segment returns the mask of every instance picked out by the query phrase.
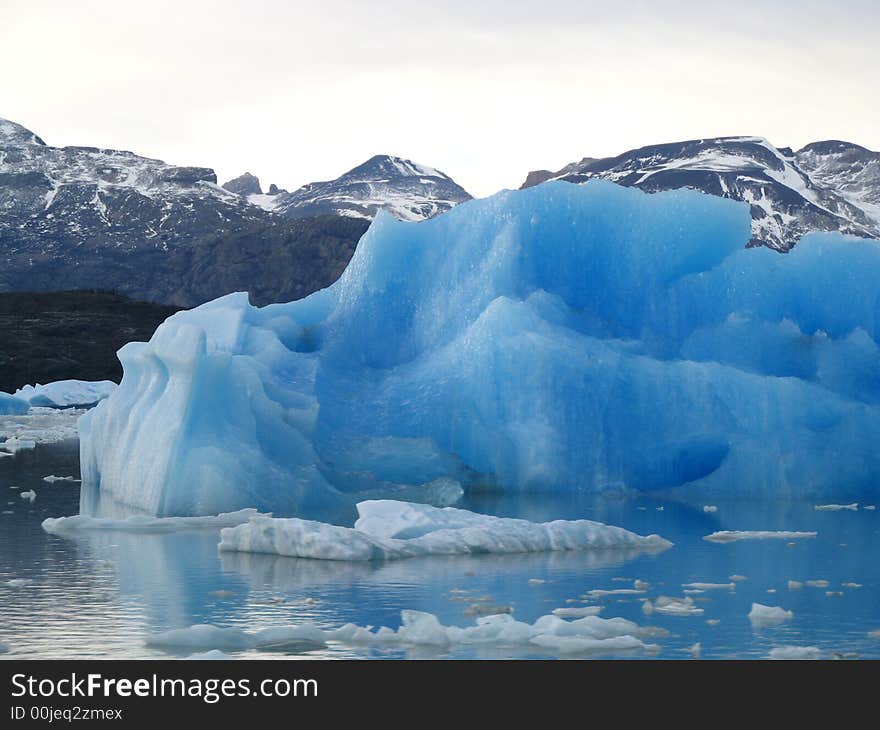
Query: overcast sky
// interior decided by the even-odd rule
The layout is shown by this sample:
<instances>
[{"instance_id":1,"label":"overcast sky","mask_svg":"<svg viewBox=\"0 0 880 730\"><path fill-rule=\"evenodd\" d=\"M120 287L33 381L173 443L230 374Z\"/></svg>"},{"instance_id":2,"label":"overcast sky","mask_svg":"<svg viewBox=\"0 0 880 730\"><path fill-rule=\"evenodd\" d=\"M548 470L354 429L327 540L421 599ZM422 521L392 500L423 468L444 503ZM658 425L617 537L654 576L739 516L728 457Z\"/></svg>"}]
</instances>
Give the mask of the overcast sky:
<instances>
[{"instance_id":1,"label":"overcast sky","mask_svg":"<svg viewBox=\"0 0 880 730\"><path fill-rule=\"evenodd\" d=\"M211 0L207 2L183 0L0 0L0 115L23 124L54 145L80 144L127 149L174 163L214 167L222 182L246 170L286 188L335 177L376 153L396 154L444 170L476 196L519 185L529 169L556 168L581 157L613 155L639 145L707 136L741 134L767 136L774 144L796 146L820 139L839 138L880 150L880 74L877 57L880 4L871 0L705 1L477 0Z\"/></svg>"}]
</instances>

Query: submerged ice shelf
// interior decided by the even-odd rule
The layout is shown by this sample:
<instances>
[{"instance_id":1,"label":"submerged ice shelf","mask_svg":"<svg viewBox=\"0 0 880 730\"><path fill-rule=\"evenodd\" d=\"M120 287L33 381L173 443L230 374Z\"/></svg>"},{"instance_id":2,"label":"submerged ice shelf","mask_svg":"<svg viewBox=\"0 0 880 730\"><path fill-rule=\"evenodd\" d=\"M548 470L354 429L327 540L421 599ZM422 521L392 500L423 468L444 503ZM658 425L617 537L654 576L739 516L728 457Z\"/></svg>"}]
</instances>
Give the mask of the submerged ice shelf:
<instances>
[{"instance_id":1,"label":"submerged ice shelf","mask_svg":"<svg viewBox=\"0 0 880 730\"><path fill-rule=\"evenodd\" d=\"M425 223L405 224L380 214L362 240L339 282L300 301L256 309L239 293L170 317L147 343L130 343L119 352L125 378L113 394L80 420L84 515L206 515L248 508L322 520L350 514L358 500L401 493L416 501L422 486L443 478L471 487L512 491L602 489L665 490L706 503L720 496L833 498L838 501L877 495L880 488L880 350L880 244L829 234L809 234L789 255L743 247L751 235L748 205L684 190L649 195L600 181L581 186L558 182L469 202Z\"/></svg>"}]
</instances>

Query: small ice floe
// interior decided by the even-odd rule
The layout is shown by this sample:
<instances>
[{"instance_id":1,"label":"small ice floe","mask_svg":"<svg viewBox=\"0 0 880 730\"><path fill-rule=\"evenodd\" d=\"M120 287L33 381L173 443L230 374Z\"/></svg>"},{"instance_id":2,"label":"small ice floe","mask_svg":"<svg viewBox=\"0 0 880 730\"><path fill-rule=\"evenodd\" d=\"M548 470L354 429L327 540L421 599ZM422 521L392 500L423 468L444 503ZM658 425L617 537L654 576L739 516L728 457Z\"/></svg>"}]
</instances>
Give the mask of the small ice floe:
<instances>
[{"instance_id":1,"label":"small ice floe","mask_svg":"<svg viewBox=\"0 0 880 730\"><path fill-rule=\"evenodd\" d=\"M2 514L6 515L10 515L14 514L14 511L12 510L4 510L3 509Z\"/></svg>"},{"instance_id":2,"label":"small ice floe","mask_svg":"<svg viewBox=\"0 0 880 730\"><path fill-rule=\"evenodd\" d=\"M631 589L619 588L621 589L593 589L582 595L584 599L594 600L610 596L625 595L642 595L647 591L633 588Z\"/></svg>"},{"instance_id":3,"label":"small ice floe","mask_svg":"<svg viewBox=\"0 0 880 730\"><path fill-rule=\"evenodd\" d=\"M777 606L773 607L757 603L752 603L748 617L753 626L758 627L778 625L793 618L793 612Z\"/></svg>"},{"instance_id":4,"label":"small ice floe","mask_svg":"<svg viewBox=\"0 0 880 730\"><path fill-rule=\"evenodd\" d=\"M656 507L656 511L664 511L665 509L665 507L661 505L661 506Z\"/></svg>"},{"instance_id":5,"label":"small ice floe","mask_svg":"<svg viewBox=\"0 0 880 730\"><path fill-rule=\"evenodd\" d=\"M766 589L766 593L771 594L773 594L777 592L777 589L773 588L768 588L770 589Z\"/></svg>"},{"instance_id":6,"label":"small ice floe","mask_svg":"<svg viewBox=\"0 0 880 730\"><path fill-rule=\"evenodd\" d=\"M845 594L841 591L827 591L826 590L825 595L831 597L843 596Z\"/></svg>"},{"instance_id":7,"label":"small ice floe","mask_svg":"<svg viewBox=\"0 0 880 730\"><path fill-rule=\"evenodd\" d=\"M817 580L808 580L804 583L809 587L822 588L826 588L830 585L829 581L822 579Z\"/></svg>"},{"instance_id":8,"label":"small ice floe","mask_svg":"<svg viewBox=\"0 0 880 730\"><path fill-rule=\"evenodd\" d=\"M701 652L701 645L699 641L690 646L687 650L691 655L694 659L700 658Z\"/></svg>"},{"instance_id":9,"label":"small ice floe","mask_svg":"<svg viewBox=\"0 0 880 730\"><path fill-rule=\"evenodd\" d=\"M736 586L735 582L723 583L697 582L688 583L682 584L684 588L699 590L703 591L710 590L734 590Z\"/></svg>"},{"instance_id":10,"label":"small ice floe","mask_svg":"<svg viewBox=\"0 0 880 730\"><path fill-rule=\"evenodd\" d=\"M635 549L651 552L667 549L673 544L657 535L641 536L624 529L588 520L559 520L543 523L536 523L521 519L501 518L450 507L440 508L428 505L382 499L362 501L357 504L359 517L352 528L297 518L252 517L248 523L221 530L220 550L276 554L291 557L346 561L367 561L394 560L430 555L506 554L557 551Z\"/></svg>"},{"instance_id":11,"label":"small ice floe","mask_svg":"<svg viewBox=\"0 0 880 730\"><path fill-rule=\"evenodd\" d=\"M714 513L718 511L718 507L714 505L704 505L702 510L706 513Z\"/></svg>"},{"instance_id":12,"label":"small ice floe","mask_svg":"<svg viewBox=\"0 0 880 730\"><path fill-rule=\"evenodd\" d=\"M317 597L305 597L302 602L307 605L313 606L318 605L322 603L321 599Z\"/></svg>"},{"instance_id":13,"label":"small ice floe","mask_svg":"<svg viewBox=\"0 0 880 730\"><path fill-rule=\"evenodd\" d=\"M832 659L837 660L857 660L861 657L859 653L851 652L834 652L832 655Z\"/></svg>"},{"instance_id":14,"label":"small ice floe","mask_svg":"<svg viewBox=\"0 0 880 730\"><path fill-rule=\"evenodd\" d=\"M855 582L846 582L841 585L845 588L854 589L858 589L863 587L863 584L862 584Z\"/></svg>"},{"instance_id":15,"label":"small ice floe","mask_svg":"<svg viewBox=\"0 0 880 730\"><path fill-rule=\"evenodd\" d=\"M442 625L434 614L404 609L400 628L395 630L385 627L377 629L349 624L333 629L324 629L312 624L281 626L253 632L202 624L168 631L148 637L146 646L167 649L238 651L288 645L323 645L331 642L359 646L410 646L431 647L441 650L464 645L533 646L559 654L593 654L637 650L650 651L658 649L656 645L644 643L643 638L660 635L657 631L622 618L603 619L597 616L587 616L570 622L551 614L542 616L531 624L518 621L508 614L498 614L477 618L475 624L463 627Z\"/></svg>"},{"instance_id":16,"label":"small ice floe","mask_svg":"<svg viewBox=\"0 0 880 730\"><path fill-rule=\"evenodd\" d=\"M783 539L787 540L816 538L818 532L812 531L807 532L791 531L718 531L702 537L708 541L722 543L745 540Z\"/></svg>"},{"instance_id":17,"label":"small ice floe","mask_svg":"<svg viewBox=\"0 0 880 730\"><path fill-rule=\"evenodd\" d=\"M553 609L552 614L561 618L582 618L588 616L596 616L603 610L603 606L587 606L583 607L566 607Z\"/></svg>"},{"instance_id":18,"label":"small ice floe","mask_svg":"<svg viewBox=\"0 0 880 730\"><path fill-rule=\"evenodd\" d=\"M207 660L211 661L218 660L233 660L235 657L216 649L214 649L209 651L193 654L184 658L188 661L193 660Z\"/></svg>"},{"instance_id":19,"label":"small ice floe","mask_svg":"<svg viewBox=\"0 0 880 730\"><path fill-rule=\"evenodd\" d=\"M43 477L43 481L48 483L63 482L67 482L76 483L82 481L72 476L57 476L53 474Z\"/></svg>"},{"instance_id":20,"label":"small ice floe","mask_svg":"<svg viewBox=\"0 0 880 730\"><path fill-rule=\"evenodd\" d=\"M527 583L531 586L536 586L544 584L546 582L544 579L534 578L530 578Z\"/></svg>"},{"instance_id":21,"label":"small ice floe","mask_svg":"<svg viewBox=\"0 0 880 730\"><path fill-rule=\"evenodd\" d=\"M817 511L857 511L859 507L859 503L846 504L848 505L835 504L815 505L814 508Z\"/></svg>"},{"instance_id":22,"label":"small ice floe","mask_svg":"<svg viewBox=\"0 0 880 730\"><path fill-rule=\"evenodd\" d=\"M739 582L743 582L747 580L748 580L746 576L737 574L734 574L729 576L729 580L736 583Z\"/></svg>"},{"instance_id":23,"label":"small ice floe","mask_svg":"<svg viewBox=\"0 0 880 730\"><path fill-rule=\"evenodd\" d=\"M15 588L21 587L30 583L32 580L25 578L15 578L6 581L6 585Z\"/></svg>"},{"instance_id":24,"label":"small ice floe","mask_svg":"<svg viewBox=\"0 0 880 730\"><path fill-rule=\"evenodd\" d=\"M686 595L695 595L704 594L706 591L703 589L684 589L683 592Z\"/></svg>"},{"instance_id":25,"label":"small ice floe","mask_svg":"<svg viewBox=\"0 0 880 730\"><path fill-rule=\"evenodd\" d=\"M13 455L19 451L35 449L37 444L36 440L18 438L16 437L10 437L0 443L0 450L6 451L8 455Z\"/></svg>"},{"instance_id":26,"label":"small ice floe","mask_svg":"<svg viewBox=\"0 0 880 730\"><path fill-rule=\"evenodd\" d=\"M707 619L706 621L707 625L712 626L716 626L720 623L720 619Z\"/></svg>"},{"instance_id":27,"label":"small ice floe","mask_svg":"<svg viewBox=\"0 0 880 730\"><path fill-rule=\"evenodd\" d=\"M36 500L37 494L34 490L28 490L19 494L20 498L25 499L32 503Z\"/></svg>"},{"instance_id":28,"label":"small ice floe","mask_svg":"<svg viewBox=\"0 0 880 730\"><path fill-rule=\"evenodd\" d=\"M803 588L803 582L794 580L789 580L787 584L789 590L799 590Z\"/></svg>"},{"instance_id":29,"label":"small ice floe","mask_svg":"<svg viewBox=\"0 0 880 730\"><path fill-rule=\"evenodd\" d=\"M868 637L872 639L880 639L880 629L876 629L868 632Z\"/></svg>"},{"instance_id":30,"label":"small ice floe","mask_svg":"<svg viewBox=\"0 0 880 730\"><path fill-rule=\"evenodd\" d=\"M651 585L649 582L638 579L633 580L633 589L640 591L646 591L650 589Z\"/></svg>"},{"instance_id":31,"label":"small ice floe","mask_svg":"<svg viewBox=\"0 0 880 730\"><path fill-rule=\"evenodd\" d=\"M663 596L659 596L653 603L653 611L667 615L684 616L700 615L704 613L703 609L696 606L693 599L688 596L681 598ZM645 602L646 605L651 602Z\"/></svg>"},{"instance_id":32,"label":"small ice floe","mask_svg":"<svg viewBox=\"0 0 880 730\"><path fill-rule=\"evenodd\" d=\"M796 646L788 645L784 646L775 647L768 653L768 658L772 660L817 660L821 658L821 651L818 647L812 646Z\"/></svg>"},{"instance_id":33,"label":"small ice floe","mask_svg":"<svg viewBox=\"0 0 880 730\"><path fill-rule=\"evenodd\" d=\"M202 528L214 529L229 527L246 523L252 518L261 516L257 509L247 508L238 511L211 516L189 517L153 517L138 515L120 519L76 515L68 517L48 518L42 522L42 528L49 533L57 534L81 530L97 530L147 532L172 532Z\"/></svg>"},{"instance_id":34,"label":"small ice floe","mask_svg":"<svg viewBox=\"0 0 880 730\"><path fill-rule=\"evenodd\" d=\"M872 511L876 510L876 505L866 505L862 507L863 510L867 510Z\"/></svg>"}]
</instances>

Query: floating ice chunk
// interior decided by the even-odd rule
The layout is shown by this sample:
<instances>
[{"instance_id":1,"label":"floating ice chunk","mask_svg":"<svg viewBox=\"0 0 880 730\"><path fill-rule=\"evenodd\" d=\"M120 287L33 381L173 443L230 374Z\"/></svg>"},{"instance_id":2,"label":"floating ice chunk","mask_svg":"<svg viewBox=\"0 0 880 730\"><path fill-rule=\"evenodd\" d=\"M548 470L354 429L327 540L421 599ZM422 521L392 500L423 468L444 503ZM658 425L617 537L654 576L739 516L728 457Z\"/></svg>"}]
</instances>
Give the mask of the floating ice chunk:
<instances>
[{"instance_id":1,"label":"floating ice chunk","mask_svg":"<svg viewBox=\"0 0 880 730\"><path fill-rule=\"evenodd\" d=\"M604 606L587 606L583 607L566 607L553 609L552 614L561 618L580 618L588 616L596 616L603 610Z\"/></svg>"},{"instance_id":2,"label":"floating ice chunk","mask_svg":"<svg viewBox=\"0 0 880 730\"><path fill-rule=\"evenodd\" d=\"M42 528L48 532L57 534L82 530L119 530L141 532L172 532L203 528L208 529L225 528L243 524L260 515L256 509L245 509L240 511L213 516L193 517L173 517L161 518L141 516L133 516L121 519L91 517L84 515L45 519L42 523Z\"/></svg>"},{"instance_id":3,"label":"floating ice chunk","mask_svg":"<svg viewBox=\"0 0 880 730\"><path fill-rule=\"evenodd\" d=\"M633 581L633 589L640 591L646 591L650 589L651 585L649 582L638 579Z\"/></svg>"},{"instance_id":4,"label":"floating ice chunk","mask_svg":"<svg viewBox=\"0 0 880 730\"><path fill-rule=\"evenodd\" d=\"M48 483L65 482L79 482L80 480L72 476L57 476L53 474L45 477L43 477L43 481Z\"/></svg>"},{"instance_id":5,"label":"floating ice chunk","mask_svg":"<svg viewBox=\"0 0 880 730\"><path fill-rule=\"evenodd\" d=\"M646 591L642 589L627 589L622 588L618 589L593 589L585 593L583 597L592 600L599 599L611 596L624 595L643 595Z\"/></svg>"},{"instance_id":6,"label":"floating ice chunk","mask_svg":"<svg viewBox=\"0 0 880 730\"><path fill-rule=\"evenodd\" d=\"M880 629L875 629L877 630L872 630L868 632L868 637L874 639L880 639Z\"/></svg>"},{"instance_id":7,"label":"floating ice chunk","mask_svg":"<svg viewBox=\"0 0 880 730\"><path fill-rule=\"evenodd\" d=\"M30 583L32 580L25 578L15 578L6 581L6 585L13 587L21 587Z\"/></svg>"},{"instance_id":8,"label":"floating ice chunk","mask_svg":"<svg viewBox=\"0 0 880 730\"><path fill-rule=\"evenodd\" d=\"M716 626L720 623L720 619L707 619L706 621L707 625L712 626Z\"/></svg>"},{"instance_id":9,"label":"floating ice chunk","mask_svg":"<svg viewBox=\"0 0 880 730\"><path fill-rule=\"evenodd\" d=\"M822 579L816 580L807 580L805 584L809 587L822 588L826 588L830 585L829 581Z\"/></svg>"},{"instance_id":10,"label":"floating ice chunk","mask_svg":"<svg viewBox=\"0 0 880 730\"><path fill-rule=\"evenodd\" d=\"M233 660L234 657L219 650L215 649L209 651L190 655L185 658L185 660L208 660L212 661L217 660Z\"/></svg>"},{"instance_id":11,"label":"floating ice chunk","mask_svg":"<svg viewBox=\"0 0 880 730\"><path fill-rule=\"evenodd\" d=\"M794 580L789 580L787 585L789 590L799 590L803 588L803 582Z\"/></svg>"},{"instance_id":12,"label":"floating ice chunk","mask_svg":"<svg viewBox=\"0 0 880 730\"><path fill-rule=\"evenodd\" d=\"M825 594L830 597L835 597L844 595L842 591L826 591Z\"/></svg>"},{"instance_id":13,"label":"floating ice chunk","mask_svg":"<svg viewBox=\"0 0 880 730\"><path fill-rule=\"evenodd\" d=\"M702 510L706 513L714 513L718 511L718 507L714 505L704 505Z\"/></svg>"},{"instance_id":14,"label":"floating ice chunk","mask_svg":"<svg viewBox=\"0 0 880 730\"><path fill-rule=\"evenodd\" d=\"M733 590L737 587L734 582L726 583L716 583L692 582L691 583L681 584L686 588L702 590L721 590L725 589L729 590Z\"/></svg>"},{"instance_id":15,"label":"floating ice chunk","mask_svg":"<svg viewBox=\"0 0 880 730\"><path fill-rule=\"evenodd\" d=\"M858 503L845 504L847 505L835 504L827 504L814 506L815 511L857 511L859 507Z\"/></svg>"},{"instance_id":16,"label":"floating ice chunk","mask_svg":"<svg viewBox=\"0 0 880 730\"><path fill-rule=\"evenodd\" d=\"M14 437L10 437L0 443L0 448L14 455L17 451L30 450L35 448L37 444L36 440Z\"/></svg>"},{"instance_id":17,"label":"floating ice chunk","mask_svg":"<svg viewBox=\"0 0 880 730\"><path fill-rule=\"evenodd\" d=\"M745 540L784 539L786 540L815 538L818 533L814 531L810 532L774 531L718 531L702 537L708 541L722 543Z\"/></svg>"},{"instance_id":18,"label":"floating ice chunk","mask_svg":"<svg viewBox=\"0 0 880 730\"><path fill-rule=\"evenodd\" d=\"M96 381L62 380L43 385L39 384L35 386L27 385L17 390L14 395L34 406L56 408L85 407L92 406L108 397L116 389L117 385L111 381Z\"/></svg>"},{"instance_id":19,"label":"floating ice chunk","mask_svg":"<svg viewBox=\"0 0 880 730\"><path fill-rule=\"evenodd\" d=\"M793 618L793 612L779 607L773 607L757 603L752 603L748 617L753 626L760 627L777 625Z\"/></svg>"},{"instance_id":20,"label":"floating ice chunk","mask_svg":"<svg viewBox=\"0 0 880 730\"><path fill-rule=\"evenodd\" d=\"M528 580L528 584L532 586L537 586L546 583L546 579L531 578L529 579Z\"/></svg>"},{"instance_id":21,"label":"floating ice chunk","mask_svg":"<svg viewBox=\"0 0 880 730\"><path fill-rule=\"evenodd\" d=\"M742 582L747 580L747 577L743 575L734 574L729 576L729 580L733 582Z\"/></svg>"},{"instance_id":22,"label":"floating ice chunk","mask_svg":"<svg viewBox=\"0 0 880 730\"><path fill-rule=\"evenodd\" d=\"M858 589L863 587L863 584L862 584L855 582L845 582L841 585L846 588L853 589Z\"/></svg>"},{"instance_id":23,"label":"floating ice chunk","mask_svg":"<svg viewBox=\"0 0 880 730\"><path fill-rule=\"evenodd\" d=\"M659 613L670 615L683 616L687 616L700 615L704 613L704 609L696 606L693 600L690 596L679 598L663 596L659 596L653 603L653 610Z\"/></svg>"},{"instance_id":24,"label":"floating ice chunk","mask_svg":"<svg viewBox=\"0 0 880 730\"><path fill-rule=\"evenodd\" d=\"M597 549L641 548L647 551L666 549L671 543L656 535L644 537L620 528L586 520L534 523L524 520L488 516L450 507L442 508L390 500L370 500L356 505L360 516L353 529L296 518L253 517L248 523L221 530L220 550L277 554L292 557L350 561L391 560L418 556L491 553L516 553Z\"/></svg>"},{"instance_id":25,"label":"floating ice chunk","mask_svg":"<svg viewBox=\"0 0 880 730\"><path fill-rule=\"evenodd\" d=\"M28 410L30 406L28 402L17 397L4 392L0 392L0 415L18 415L25 414Z\"/></svg>"},{"instance_id":26,"label":"floating ice chunk","mask_svg":"<svg viewBox=\"0 0 880 730\"><path fill-rule=\"evenodd\" d=\"M817 660L821 658L822 651L817 647L813 646L790 646L784 646L774 647L769 653L768 657L773 660Z\"/></svg>"},{"instance_id":27,"label":"floating ice chunk","mask_svg":"<svg viewBox=\"0 0 880 730\"><path fill-rule=\"evenodd\" d=\"M867 510L871 511L876 510L876 505L867 505L863 506L864 511L865 510Z\"/></svg>"},{"instance_id":28,"label":"floating ice chunk","mask_svg":"<svg viewBox=\"0 0 880 730\"><path fill-rule=\"evenodd\" d=\"M700 658L701 654L701 643L697 642L691 646L686 650L695 658Z\"/></svg>"},{"instance_id":29,"label":"floating ice chunk","mask_svg":"<svg viewBox=\"0 0 880 730\"><path fill-rule=\"evenodd\" d=\"M234 628L224 628L211 625L195 625L188 628L166 631L147 638L147 646L176 650L182 649L234 651L302 644L317 645L335 642L350 645L372 644L435 647L442 650L462 645L529 645L559 654L616 652L655 647L643 642L641 638L656 635L654 631L622 618L603 619L596 616L586 616L570 622L551 614L540 617L532 624L517 621L509 613L477 617L475 624L466 627L444 626L434 614L404 609L401 613L401 627L395 630L385 627L375 630L350 624L334 629L326 629L310 624L276 627L253 633Z\"/></svg>"},{"instance_id":30,"label":"floating ice chunk","mask_svg":"<svg viewBox=\"0 0 880 730\"><path fill-rule=\"evenodd\" d=\"M19 493L20 498L25 499L32 503L36 500L37 494L34 490L24 491Z\"/></svg>"}]
</instances>

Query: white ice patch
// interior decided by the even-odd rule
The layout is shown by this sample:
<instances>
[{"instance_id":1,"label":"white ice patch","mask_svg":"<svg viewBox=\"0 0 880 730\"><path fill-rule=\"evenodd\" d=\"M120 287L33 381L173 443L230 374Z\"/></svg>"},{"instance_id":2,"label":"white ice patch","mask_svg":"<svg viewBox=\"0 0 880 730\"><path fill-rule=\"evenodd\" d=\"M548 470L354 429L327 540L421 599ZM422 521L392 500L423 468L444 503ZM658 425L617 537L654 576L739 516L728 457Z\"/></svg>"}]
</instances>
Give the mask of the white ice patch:
<instances>
[{"instance_id":1,"label":"white ice patch","mask_svg":"<svg viewBox=\"0 0 880 730\"><path fill-rule=\"evenodd\" d=\"M768 657L773 660L817 660L821 658L821 651L818 647L810 646L779 646L772 649L769 653Z\"/></svg>"},{"instance_id":2,"label":"white ice patch","mask_svg":"<svg viewBox=\"0 0 880 730\"><path fill-rule=\"evenodd\" d=\"M809 532L787 531L718 531L702 537L704 540L714 542L722 543L745 540L783 539L787 540L816 538L817 532L813 531Z\"/></svg>"},{"instance_id":3,"label":"white ice patch","mask_svg":"<svg viewBox=\"0 0 880 730\"><path fill-rule=\"evenodd\" d=\"M710 590L720 590L724 589L733 590L737 587L734 582L726 583L714 583L692 582L688 583L682 584L685 588L701 590L703 591Z\"/></svg>"},{"instance_id":4,"label":"white ice patch","mask_svg":"<svg viewBox=\"0 0 880 730\"><path fill-rule=\"evenodd\" d=\"M552 614L561 618L581 618L589 616L596 616L603 610L603 606L587 606L583 607L566 607L553 609Z\"/></svg>"},{"instance_id":5,"label":"white ice patch","mask_svg":"<svg viewBox=\"0 0 880 730\"><path fill-rule=\"evenodd\" d=\"M668 615L685 616L700 615L704 613L703 609L696 606L692 598L688 596L681 598L663 596L659 596L652 605L652 611L644 607L652 604L647 600L642 610L646 613L656 612Z\"/></svg>"},{"instance_id":6,"label":"white ice patch","mask_svg":"<svg viewBox=\"0 0 880 730\"><path fill-rule=\"evenodd\" d=\"M252 633L238 629L201 625L167 631L150 637L145 641L148 646L169 649L236 651L303 645L324 645L333 642L349 645L406 646L434 647L440 649L471 645L519 646L530 645L559 654L603 653L637 649L652 650L658 647L643 642L642 638L657 635L656 631L621 618L602 619L596 616L586 616L570 622L551 614L542 616L531 624L515 620L510 614L499 614L477 618L474 625L463 627L442 625L434 614L404 609L401 613L402 625L396 630L384 627L377 630L350 624L334 629L324 629L312 624L306 624L272 628Z\"/></svg>"},{"instance_id":7,"label":"white ice patch","mask_svg":"<svg viewBox=\"0 0 880 730\"><path fill-rule=\"evenodd\" d=\"M753 626L757 627L778 625L793 618L793 612L779 607L772 607L757 603L752 603L748 617Z\"/></svg>"},{"instance_id":8,"label":"white ice patch","mask_svg":"<svg viewBox=\"0 0 880 730\"><path fill-rule=\"evenodd\" d=\"M55 534L86 530L103 530L108 531L119 530L141 532L174 532L195 529L210 529L227 528L246 523L251 519L263 516L255 509L250 508L228 513L224 513L214 516L158 518L138 515L121 519L92 517L84 515L45 519L42 523L43 530Z\"/></svg>"},{"instance_id":9,"label":"white ice patch","mask_svg":"<svg viewBox=\"0 0 880 730\"><path fill-rule=\"evenodd\" d=\"M845 505L837 504L833 504L815 505L814 508L817 511L857 511L859 507L859 503L854 503Z\"/></svg>"},{"instance_id":10,"label":"white ice patch","mask_svg":"<svg viewBox=\"0 0 880 730\"><path fill-rule=\"evenodd\" d=\"M51 407L82 407L91 406L108 397L117 387L116 383L109 381L95 381L64 380L45 384L27 385L17 390L13 396L29 402L32 406Z\"/></svg>"},{"instance_id":11,"label":"white ice patch","mask_svg":"<svg viewBox=\"0 0 880 730\"><path fill-rule=\"evenodd\" d=\"M70 483L80 482L80 480L72 476L65 476L47 475L49 476L43 477L43 481L48 483L65 482L72 482Z\"/></svg>"},{"instance_id":12,"label":"white ice patch","mask_svg":"<svg viewBox=\"0 0 880 730\"><path fill-rule=\"evenodd\" d=\"M718 511L718 507L714 505L705 505L702 510L706 513L714 513Z\"/></svg>"},{"instance_id":13,"label":"white ice patch","mask_svg":"<svg viewBox=\"0 0 880 730\"><path fill-rule=\"evenodd\" d=\"M13 453L19 450L35 448L39 444L50 444L78 438L77 420L87 411L82 409L70 408L62 410L46 407L31 407L26 414L0 416L0 449Z\"/></svg>"},{"instance_id":14,"label":"white ice patch","mask_svg":"<svg viewBox=\"0 0 880 730\"><path fill-rule=\"evenodd\" d=\"M672 544L657 535L641 536L621 528L587 520L535 523L524 520L489 516L449 507L442 508L392 500L369 500L357 504L359 518L353 528L294 518L253 517L249 522L221 531L220 550L263 553L305 558L352 561L390 560L429 555L544 552L595 549L626 549L663 550Z\"/></svg>"},{"instance_id":15,"label":"white ice patch","mask_svg":"<svg viewBox=\"0 0 880 730\"><path fill-rule=\"evenodd\" d=\"M33 490L30 490L19 493L20 498L25 499L32 503L34 502L37 496L36 492Z\"/></svg>"},{"instance_id":16,"label":"white ice patch","mask_svg":"<svg viewBox=\"0 0 880 730\"><path fill-rule=\"evenodd\" d=\"M820 588L826 588L830 585L829 581L822 579L818 579L816 580L807 580L805 584L809 587Z\"/></svg>"}]
</instances>

